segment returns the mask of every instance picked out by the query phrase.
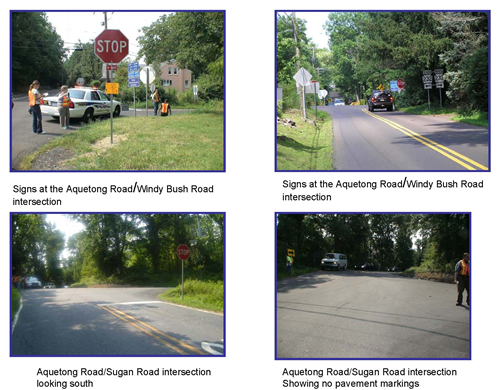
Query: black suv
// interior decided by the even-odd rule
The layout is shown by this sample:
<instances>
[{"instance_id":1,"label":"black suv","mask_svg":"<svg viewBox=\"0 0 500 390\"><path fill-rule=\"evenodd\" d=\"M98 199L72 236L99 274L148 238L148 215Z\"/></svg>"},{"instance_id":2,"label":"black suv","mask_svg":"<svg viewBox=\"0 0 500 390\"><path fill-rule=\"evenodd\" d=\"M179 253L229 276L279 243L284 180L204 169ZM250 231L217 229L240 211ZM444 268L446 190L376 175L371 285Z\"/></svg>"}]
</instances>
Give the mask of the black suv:
<instances>
[{"instance_id":1,"label":"black suv","mask_svg":"<svg viewBox=\"0 0 500 390\"><path fill-rule=\"evenodd\" d=\"M389 111L395 111L395 106L391 92L387 91L375 90L371 95L368 100L368 111L372 112L376 109L380 109L385 108Z\"/></svg>"}]
</instances>

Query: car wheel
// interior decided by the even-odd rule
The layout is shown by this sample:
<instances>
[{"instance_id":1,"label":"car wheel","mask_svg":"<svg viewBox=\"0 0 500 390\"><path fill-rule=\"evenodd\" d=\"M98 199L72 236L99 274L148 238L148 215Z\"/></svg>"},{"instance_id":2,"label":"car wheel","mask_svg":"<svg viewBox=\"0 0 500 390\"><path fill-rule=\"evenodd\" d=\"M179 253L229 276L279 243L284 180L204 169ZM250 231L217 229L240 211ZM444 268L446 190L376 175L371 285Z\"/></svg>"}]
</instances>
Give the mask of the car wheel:
<instances>
[{"instance_id":1,"label":"car wheel","mask_svg":"<svg viewBox=\"0 0 500 390\"><path fill-rule=\"evenodd\" d=\"M113 113L113 117L119 117L121 112L120 106L116 106L114 111Z\"/></svg>"},{"instance_id":2,"label":"car wheel","mask_svg":"<svg viewBox=\"0 0 500 390\"><path fill-rule=\"evenodd\" d=\"M394 105L390 105L392 106L387 107L387 111L393 111L393 109Z\"/></svg>"},{"instance_id":3,"label":"car wheel","mask_svg":"<svg viewBox=\"0 0 500 390\"><path fill-rule=\"evenodd\" d=\"M82 118L82 121L88 123L92 121L93 121L93 116L94 112L92 108L88 108L85 112Z\"/></svg>"}]
</instances>

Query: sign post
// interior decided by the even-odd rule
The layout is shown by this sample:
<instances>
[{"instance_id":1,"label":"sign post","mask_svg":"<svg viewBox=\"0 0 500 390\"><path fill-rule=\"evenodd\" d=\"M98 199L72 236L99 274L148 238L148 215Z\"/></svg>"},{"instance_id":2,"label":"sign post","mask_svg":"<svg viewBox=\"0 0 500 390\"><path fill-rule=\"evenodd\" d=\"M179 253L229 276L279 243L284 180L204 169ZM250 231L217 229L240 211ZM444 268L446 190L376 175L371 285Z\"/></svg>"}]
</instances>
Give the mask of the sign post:
<instances>
[{"instance_id":1,"label":"sign post","mask_svg":"<svg viewBox=\"0 0 500 390\"><path fill-rule=\"evenodd\" d=\"M308 119L307 118L306 113L305 87L310 84L310 79L311 81L312 76L306 69L302 68L299 69L299 70L293 77L298 85L301 86L303 93L302 92L303 106L303 112L304 120Z\"/></svg>"},{"instance_id":2,"label":"sign post","mask_svg":"<svg viewBox=\"0 0 500 390\"><path fill-rule=\"evenodd\" d=\"M155 78L155 73L152 67L148 66L146 66L141 70L140 75L140 79L145 85L146 83L146 116L148 116L148 95L149 83L152 76L153 81Z\"/></svg>"},{"instance_id":3,"label":"sign post","mask_svg":"<svg viewBox=\"0 0 500 390\"><path fill-rule=\"evenodd\" d=\"M184 261L185 261L189 258L190 254L190 250L188 246L184 244L182 244L177 247L177 253L178 257L182 260L182 278L181 297L181 301L183 301L184 291Z\"/></svg>"},{"instance_id":4,"label":"sign post","mask_svg":"<svg viewBox=\"0 0 500 390\"><path fill-rule=\"evenodd\" d=\"M106 68L111 71L110 81L113 82L113 70L117 69L117 64L123 60L129 53L129 41L120 30L106 29L96 37L94 41L94 52L104 63L109 64ZM111 131L111 145L113 142L113 92L110 92L110 109ZM116 95L118 92L117 84L116 84ZM115 91L114 86L113 91Z\"/></svg>"},{"instance_id":5,"label":"sign post","mask_svg":"<svg viewBox=\"0 0 500 390\"><path fill-rule=\"evenodd\" d=\"M443 69L435 69L434 72L434 77L436 88L440 89L439 90L440 96L440 107L442 107L442 96L441 91L443 87L444 89L444 78Z\"/></svg>"},{"instance_id":6,"label":"sign post","mask_svg":"<svg viewBox=\"0 0 500 390\"><path fill-rule=\"evenodd\" d=\"M134 107L134 116L136 116L136 87L140 87L139 74L139 63L137 62L133 62L128 65L128 81L129 87L133 87Z\"/></svg>"},{"instance_id":7,"label":"sign post","mask_svg":"<svg viewBox=\"0 0 500 390\"><path fill-rule=\"evenodd\" d=\"M424 85L424 89L427 89L428 91L428 105L430 111L430 89L432 89L432 79L433 79L431 70L425 70L424 69L422 78Z\"/></svg>"},{"instance_id":8,"label":"sign post","mask_svg":"<svg viewBox=\"0 0 500 390\"><path fill-rule=\"evenodd\" d=\"M317 89L318 81L312 81L312 82L314 86L314 96L315 106L315 110L316 120L318 119L317 112L317 99L316 101Z\"/></svg>"}]
</instances>

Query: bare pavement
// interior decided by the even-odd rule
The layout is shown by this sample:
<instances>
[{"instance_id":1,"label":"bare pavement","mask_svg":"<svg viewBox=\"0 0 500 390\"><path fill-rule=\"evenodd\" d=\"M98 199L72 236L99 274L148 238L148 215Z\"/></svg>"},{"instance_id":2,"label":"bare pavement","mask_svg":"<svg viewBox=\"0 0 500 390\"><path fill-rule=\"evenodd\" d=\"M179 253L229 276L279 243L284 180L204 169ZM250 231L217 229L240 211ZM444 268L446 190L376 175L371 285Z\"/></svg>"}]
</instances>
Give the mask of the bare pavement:
<instances>
[{"instance_id":1,"label":"bare pavement","mask_svg":"<svg viewBox=\"0 0 500 390\"><path fill-rule=\"evenodd\" d=\"M385 272L346 271L342 272L317 272L277 282L277 315L276 348L277 358L349 358L414 359L424 358L470 359L470 312L468 306L456 307L456 285L408 278Z\"/></svg>"},{"instance_id":2,"label":"bare pavement","mask_svg":"<svg viewBox=\"0 0 500 390\"><path fill-rule=\"evenodd\" d=\"M165 288L79 288L74 289L56 289L22 290L23 306L12 333L11 344L11 356L49 355L54 356L201 356L220 355L224 354L224 317L218 314L172 305L157 299L157 295L166 290Z\"/></svg>"},{"instance_id":3,"label":"bare pavement","mask_svg":"<svg viewBox=\"0 0 500 390\"><path fill-rule=\"evenodd\" d=\"M333 168L337 170L364 171L420 171L489 170L489 128L451 121L447 115L412 115L400 112L388 112L384 110L368 111L366 106L326 106L318 109L328 112L333 122Z\"/></svg>"}]
</instances>

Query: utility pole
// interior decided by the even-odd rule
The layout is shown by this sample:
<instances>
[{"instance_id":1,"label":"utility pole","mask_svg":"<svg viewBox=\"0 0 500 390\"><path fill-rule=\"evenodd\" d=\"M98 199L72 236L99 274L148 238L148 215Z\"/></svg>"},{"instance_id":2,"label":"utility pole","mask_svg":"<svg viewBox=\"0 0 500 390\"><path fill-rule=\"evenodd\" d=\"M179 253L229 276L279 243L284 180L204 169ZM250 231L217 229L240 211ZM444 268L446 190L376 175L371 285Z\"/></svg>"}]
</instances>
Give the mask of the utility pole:
<instances>
[{"instance_id":1,"label":"utility pole","mask_svg":"<svg viewBox=\"0 0 500 390\"><path fill-rule=\"evenodd\" d=\"M296 20L296 16L295 12L292 12L292 19L294 35L295 49L295 53L297 60L297 71L301 70L300 69L300 52L298 42L298 34ZM300 107L304 114L304 118L306 118L306 114L305 109L306 111L305 102L305 90L303 86L301 86L300 89Z\"/></svg>"}]
</instances>

